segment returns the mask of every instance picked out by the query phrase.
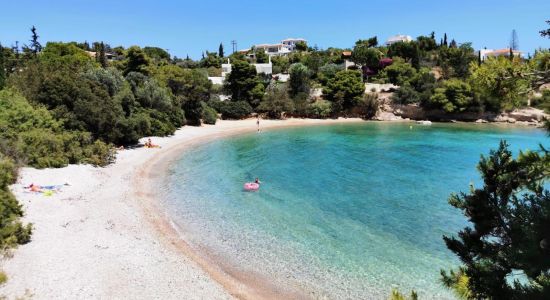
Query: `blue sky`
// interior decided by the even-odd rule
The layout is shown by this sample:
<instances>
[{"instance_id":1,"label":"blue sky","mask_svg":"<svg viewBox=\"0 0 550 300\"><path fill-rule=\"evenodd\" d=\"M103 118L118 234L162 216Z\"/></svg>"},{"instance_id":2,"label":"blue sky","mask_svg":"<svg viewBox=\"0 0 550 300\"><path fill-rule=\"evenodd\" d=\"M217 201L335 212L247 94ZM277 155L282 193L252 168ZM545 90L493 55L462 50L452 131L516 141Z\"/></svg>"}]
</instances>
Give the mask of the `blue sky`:
<instances>
[{"instance_id":1,"label":"blue sky","mask_svg":"<svg viewBox=\"0 0 550 300\"><path fill-rule=\"evenodd\" d=\"M204 50L216 51L220 42L224 44L227 53L231 48L231 40L236 40L240 49L248 48L252 44L277 42L286 37L302 37L307 39L310 45L317 45L322 48L335 47L352 47L357 39L376 35L382 43L389 36L399 33L417 36L435 31L438 41L444 32L459 42L472 42L475 48L503 48L508 46L512 29L516 29L521 50L530 52L539 47L550 48L550 40L539 36L538 31L547 27L544 21L550 19L550 0L517 1L513 0L458 1L430 0L407 1L403 0L376 1L360 0L334 1L295 0L261 1L256 0L230 1L197 0L193 1L141 1L62 0L10 1L5 0L0 11L0 41L4 45L10 45L17 40L21 43L27 42L30 35L29 29L33 24L37 27L42 41L105 41L113 46L150 45L168 49L173 56L184 57L188 54L193 58L199 58Z\"/></svg>"}]
</instances>

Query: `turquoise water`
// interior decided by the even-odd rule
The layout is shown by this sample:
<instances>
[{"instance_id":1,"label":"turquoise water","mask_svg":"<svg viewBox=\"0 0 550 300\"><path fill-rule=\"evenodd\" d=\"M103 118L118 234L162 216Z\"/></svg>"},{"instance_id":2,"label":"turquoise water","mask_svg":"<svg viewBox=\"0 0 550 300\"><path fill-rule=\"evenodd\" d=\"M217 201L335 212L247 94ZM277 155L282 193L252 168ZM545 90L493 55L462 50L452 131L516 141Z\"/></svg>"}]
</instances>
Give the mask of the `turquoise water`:
<instances>
[{"instance_id":1,"label":"turquoise water","mask_svg":"<svg viewBox=\"0 0 550 300\"><path fill-rule=\"evenodd\" d=\"M489 125L437 124L429 126L402 124L374 123L349 124L274 130L217 140L187 151L171 168L165 198L170 215L190 243L208 251L212 257L222 260L238 271L263 276L276 283L308 291L316 298L345 299L386 299L393 286L407 293L413 288L418 291L422 299L453 299L452 295L439 284L439 270L457 266L457 260L445 247L441 236L453 234L467 224L460 212L449 205L446 200L451 192L467 191L470 183L479 183L479 176L475 168L480 156L497 147L500 139L507 139L516 155L519 149L536 149L541 142L549 144L543 130ZM260 192L243 192L242 185L258 176L262 182Z\"/></svg>"}]
</instances>

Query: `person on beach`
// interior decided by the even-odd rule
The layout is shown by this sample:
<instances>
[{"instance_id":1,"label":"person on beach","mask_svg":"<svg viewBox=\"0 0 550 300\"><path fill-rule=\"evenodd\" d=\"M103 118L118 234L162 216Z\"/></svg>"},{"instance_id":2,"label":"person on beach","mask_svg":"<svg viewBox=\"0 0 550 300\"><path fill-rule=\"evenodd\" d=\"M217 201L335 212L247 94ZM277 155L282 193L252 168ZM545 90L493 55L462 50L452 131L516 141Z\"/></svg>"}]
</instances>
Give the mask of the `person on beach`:
<instances>
[{"instance_id":1,"label":"person on beach","mask_svg":"<svg viewBox=\"0 0 550 300\"><path fill-rule=\"evenodd\" d=\"M258 114L257 118L257 122L256 120L257 126L257 131L260 132L260 118Z\"/></svg>"}]
</instances>

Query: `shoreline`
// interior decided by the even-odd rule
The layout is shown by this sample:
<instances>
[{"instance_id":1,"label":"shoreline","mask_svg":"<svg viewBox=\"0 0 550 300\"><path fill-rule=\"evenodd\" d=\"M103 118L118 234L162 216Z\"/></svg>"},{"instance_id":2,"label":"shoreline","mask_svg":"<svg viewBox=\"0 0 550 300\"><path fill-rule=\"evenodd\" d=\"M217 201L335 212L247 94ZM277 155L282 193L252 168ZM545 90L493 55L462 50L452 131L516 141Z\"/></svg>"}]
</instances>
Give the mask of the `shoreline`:
<instances>
[{"instance_id":1,"label":"shoreline","mask_svg":"<svg viewBox=\"0 0 550 300\"><path fill-rule=\"evenodd\" d=\"M161 149L135 149L119 151L115 163L104 168L97 168L87 165L73 165L58 169L45 169L21 168L17 183L9 187L26 211L23 221L33 223L34 229L31 242L14 249L12 258L2 260L2 269L8 274L8 282L0 288L0 296L13 298L30 295L38 299L63 298L181 298L191 299L272 298L283 295L298 298L297 293L275 289L256 290L243 284L240 279L264 288L264 284L254 284L257 278L240 274L238 280L230 277L220 268L201 259L185 242L166 218L151 186L155 179L163 174L156 164L176 158L187 148L213 139L256 131L256 119L235 121L220 121L215 125L205 125L201 127L184 126L171 137L153 138L153 143L161 145ZM311 119L290 119L286 120L262 120L260 125L262 129L365 122L359 119L317 120ZM23 186L33 183L44 185L53 185L66 182L71 183L60 192L48 197L24 192Z\"/></svg>"},{"instance_id":2,"label":"shoreline","mask_svg":"<svg viewBox=\"0 0 550 300\"><path fill-rule=\"evenodd\" d=\"M173 136L153 139L153 143L161 145L162 149L147 149L143 148L120 151L114 164L98 169L88 165L72 165L59 169L43 169L22 168L17 183L10 188L25 209L24 221L34 223L34 231L31 242L14 250L14 257L3 261L2 266L10 280L0 288L0 294L13 298L24 295L27 290L37 298L135 298L238 299L313 298L312 294L297 287L278 286L260 275L239 272L204 253L206 249L198 249L186 242L184 232L179 232L162 206L155 184L165 176L171 163L192 147L218 139L241 134L256 132L256 118L236 121L220 121L215 125L196 127L187 126L178 130ZM261 129L271 129L370 122L355 118L322 120L312 119L261 120ZM48 197L23 192L22 186L32 182L43 185L65 183L71 183L61 193ZM415 121L371 121L377 123L406 123ZM504 127L525 127L506 123Z\"/></svg>"}]
</instances>

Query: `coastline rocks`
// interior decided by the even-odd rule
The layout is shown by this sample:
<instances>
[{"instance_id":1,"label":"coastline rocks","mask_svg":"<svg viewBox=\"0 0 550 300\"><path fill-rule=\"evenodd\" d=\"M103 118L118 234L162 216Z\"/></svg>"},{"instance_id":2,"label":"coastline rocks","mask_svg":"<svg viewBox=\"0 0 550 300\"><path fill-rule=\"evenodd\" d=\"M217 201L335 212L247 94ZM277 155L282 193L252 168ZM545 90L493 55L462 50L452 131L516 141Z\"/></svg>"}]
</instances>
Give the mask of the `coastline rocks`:
<instances>
[{"instance_id":1,"label":"coastline rocks","mask_svg":"<svg viewBox=\"0 0 550 300\"><path fill-rule=\"evenodd\" d=\"M404 119L408 118L414 120L427 120L443 122L447 122L458 121L463 122L488 123L492 122L536 126L541 126L545 119L550 117L550 116L540 109L532 108L528 108L518 109L511 112L505 112L498 114L490 112L472 112L450 113L446 113L441 110L426 110L419 106L414 104L405 105L397 104L386 104L381 107L382 112L377 114L377 120L382 113L391 113L396 116ZM385 120L385 117L380 117Z\"/></svg>"}]
</instances>

